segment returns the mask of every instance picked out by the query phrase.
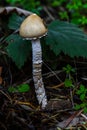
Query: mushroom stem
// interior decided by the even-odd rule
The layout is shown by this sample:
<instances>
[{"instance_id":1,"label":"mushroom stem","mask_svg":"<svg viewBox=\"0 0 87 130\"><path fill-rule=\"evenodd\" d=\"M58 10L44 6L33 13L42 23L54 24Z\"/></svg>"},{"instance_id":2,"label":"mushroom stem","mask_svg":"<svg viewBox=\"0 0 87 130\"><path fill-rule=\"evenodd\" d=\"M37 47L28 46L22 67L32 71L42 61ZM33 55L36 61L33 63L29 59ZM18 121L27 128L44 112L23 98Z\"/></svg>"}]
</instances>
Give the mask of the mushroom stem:
<instances>
[{"instance_id":1,"label":"mushroom stem","mask_svg":"<svg viewBox=\"0 0 87 130\"><path fill-rule=\"evenodd\" d=\"M38 101L42 108L46 108L45 107L47 104L47 99L45 91L44 84L42 78L42 73L41 69L42 65L42 52L40 43L40 39L38 38L39 39L32 40L32 55L33 59L32 57L33 62L32 60L33 64L33 77L35 89L36 94L37 98Z\"/></svg>"}]
</instances>

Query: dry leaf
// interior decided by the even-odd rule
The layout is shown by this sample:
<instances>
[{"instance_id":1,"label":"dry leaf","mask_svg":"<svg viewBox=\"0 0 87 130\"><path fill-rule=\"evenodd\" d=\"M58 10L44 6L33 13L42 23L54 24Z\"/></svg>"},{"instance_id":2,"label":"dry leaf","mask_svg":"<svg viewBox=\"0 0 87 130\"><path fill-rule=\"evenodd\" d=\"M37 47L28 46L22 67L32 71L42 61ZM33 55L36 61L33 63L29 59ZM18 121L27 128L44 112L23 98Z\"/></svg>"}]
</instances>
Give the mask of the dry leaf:
<instances>
[{"instance_id":1,"label":"dry leaf","mask_svg":"<svg viewBox=\"0 0 87 130\"><path fill-rule=\"evenodd\" d=\"M70 100L56 99L52 100L52 98L48 103L46 107L46 109L51 110L62 110L71 109L72 107Z\"/></svg>"},{"instance_id":2,"label":"dry leaf","mask_svg":"<svg viewBox=\"0 0 87 130\"><path fill-rule=\"evenodd\" d=\"M2 13L8 14L12 12L15 12L19 14L19 15L23 14L23 15L27 16L33 13L32 12L28 11L25 10L17 7L12 7L8 6L10 7L0 7L0 14L4 14Z\"/></svg>"}]
</instances>

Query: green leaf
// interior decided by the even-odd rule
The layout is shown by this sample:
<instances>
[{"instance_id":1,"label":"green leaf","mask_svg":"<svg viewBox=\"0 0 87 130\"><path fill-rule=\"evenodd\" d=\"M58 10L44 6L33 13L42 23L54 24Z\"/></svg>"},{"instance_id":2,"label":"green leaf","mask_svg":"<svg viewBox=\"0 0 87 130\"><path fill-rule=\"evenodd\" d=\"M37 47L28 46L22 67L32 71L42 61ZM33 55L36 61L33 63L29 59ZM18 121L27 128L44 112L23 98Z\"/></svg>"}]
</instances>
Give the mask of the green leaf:
<instances>
[{"instance_id":1,"label":"green leaf","mask_svg":"<svg viewBox=\"0 0 87 130\"><path fill-rule=\"evenodd\" d=\"M85 107L84 108L84 113L87 113L87 106Z\"/></svg>"},{"instance_id":2,"label":"green leaf","mask_svg":"<svg viewBox=\"0 0 87 130\"><path fill-rule=\"evenodd\" d=\"M22 92L20 93L24 92L28 92L30 90L30 86L27 84L22 84L19 86L17 86L18 90L18 92Z\"/></svg>"},{"instance_id":3,"label":"green leaf","mask_svg":"<svg viewBox=\"0 0 87 130\"><path fill-rule=\"evenodd\" d=\"M17 92L17 89L14 87L9 87L8 90L11 94L12 93Z\"/></svg>"},{"instance_id":4,"label":"green leaf","mask_svg":"<svg viewBox=\"0 0 87 130\"><path fill-rule=\"evenodd\" d=\"M80 96L80 100L83 101L86 97L85 93L82 93Z\"/></svg>"},{"instance_id":5,"label":"green leaf","mask_svg":"<svg viewBox=\"0 0 87 130\"><path fill-rule=\"evenodd\" d=\"M77 94L80 95L83 93L86 93L87 91L87 90L83 84L81 84L79 90L77 90Z\"/></svg>"},{"instance_id":6,"label":"green leaf","mask_svg":"<svg viewBox=\"0 0 87 130\"><path fill-rule=\"evenodd\" d=\"M21 17L14 13L15 14L11 14L13 15L9 18L9 22L8 25L9 29L17 30L20 26L22 22L24 19L24 17Z\"/></svg>"},{"instance_id":7,"label":"green leaf","mask_svg":"<svg viewBox=\"0 0 87 130\"><path fill-rule=\"evenodd\" d=\"M75 110L77 110L81 109L81 106L78 104L75 105Z\"/></svg>"},{"instance_id":8,"label":"green leaf","mask_svg":"<svg viewBox=\"0 0 87 130\"><path fill-rule=\"evenodd\" d=\"M83 108L86 106L86 102L85 104L84 102L80 104L80 107Z\"/></svg>"},{"instance_id":9,"label":"green leaf","mask_svg":"<svg viewBox=\"0 0 87 130\"><path fill-rule=\"evenodd\" d=\"M50 46L50 47L57 56L60 52L64 52L62 53L67 54L72 57L77 56L77 57L80 56L87 57L87 35L80 29L75 25L74 25L70 23L56 20L54 21L50 24L48 26L48 34L46 38L45 38L46 40L46 44Z\"/></svg>"},{"instance_id":10,"label":"green leaf","mask_svg":"<svg viewBox=\"0 0 87 130\"><path fill-rule=\"evenodd\" d=\"M6 48L7 51L9 56L10 56L17 66L19 68L21 68L22 67L29 56L31 48L31 43L28 41L22 39L19 35L15 34L16 35L10 35L6 40L7 43L9 43L7 47Z\"/></svg>"},{"instance_id":11,"label":"green leaf","mask_svg":"<svg viewBox=\"0 0 87 130\"><path fill-rule=\"evenodd\" d=\"M70 65L68 63L66 67L63 67L63 70L68 74L70 74L70 72L75 72L75 69L71 67L73 66Z\"/></svg>"},{"instance_id":12,"label":"green leaf","mask_svg":"<svg viewBox=\"0 0 87 130\"><path fill-rule=\"evenodd\" d=\"M72 85L72 80L68 79L65 79L65 83L64 81L65 87L71 87Z\"/></svg>"},{"instance_id":13,"label":"green leaf","mask_svg":"<svg viewBox=\"0 0 87 130\"><path fill-rule=\"evenodd\" d=\"M81 83L80 88L81 92L85 92L86 89L84 85L82 84Z\"/></svg>"},{"instance_id":14,"label":"green leaf","mask_svg":"<svg viewBox=\"0 0 87 130\"><path fill-rule=\"evenodd\" d=\"M76 94L80 95L82 93L81 90L77 90Z\"/></svg>"},{"instance_id":15,"label":"green leaf","mask_svg":"<svg viewBox=\"0 0 87 130\"><path fill-rule=\"evenodd\" d=\"M27 84L21 84L21 85L14 87L10 86L8 89L9 92L12 93L20 92L21 93L28 92L30 90L30 86Z\"/></svg>"}]
</instances>

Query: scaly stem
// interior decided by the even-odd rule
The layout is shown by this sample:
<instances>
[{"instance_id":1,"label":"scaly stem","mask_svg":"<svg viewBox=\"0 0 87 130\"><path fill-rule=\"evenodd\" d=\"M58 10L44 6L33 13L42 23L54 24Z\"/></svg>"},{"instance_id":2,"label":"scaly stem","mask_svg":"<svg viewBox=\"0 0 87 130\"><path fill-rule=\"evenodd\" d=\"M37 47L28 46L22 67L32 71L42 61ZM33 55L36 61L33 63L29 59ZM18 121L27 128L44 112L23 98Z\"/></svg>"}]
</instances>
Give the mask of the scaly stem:
<instances>
[{"instance_id":1,"label":"scaly stem","mask_svg":"<svg viewBox=\"0 0 87 130\"><path fill-rule=\"evenodd\" d=\"M46 108L45 107L47 104L47 99L45 91L44 84L42 78L42 73L41 69L42 65L42 52L40 42L40 40L38 39L34 40L32 40L32 50L33 62L32 60L33 64L33 77L35 89L36 94L37 98L37 99L39 103L42 107L42 108Z\"/></svg>"}]
</instances>

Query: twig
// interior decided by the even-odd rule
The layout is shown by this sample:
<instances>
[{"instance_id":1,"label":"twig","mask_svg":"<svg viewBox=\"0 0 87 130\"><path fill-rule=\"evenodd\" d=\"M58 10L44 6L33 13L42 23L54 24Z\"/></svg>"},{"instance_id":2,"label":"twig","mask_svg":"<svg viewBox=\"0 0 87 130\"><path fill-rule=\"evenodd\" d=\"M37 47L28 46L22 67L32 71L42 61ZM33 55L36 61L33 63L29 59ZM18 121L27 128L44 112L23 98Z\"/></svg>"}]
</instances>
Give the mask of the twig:
<instances>
[{"instance_id":1,"label":"twig","mask_svg":"<svg viewBox=\"0 0 87 130\"><path fill-rule=\"evenodd\" d=\"M62 81L51 68L44 62L43 63L53 74L58 80L59 81L62 83Z\"/></svg>"},{"instance_id":2,"label":"twig","mask_svg":"<svg viewBox=\"0 0 87 130\"><path fill-rule=\"evenodd\" d=\"M5 130L7 130L6 126L1 122L0 121L0 126Z\"/></svg>"},{"instance_id":3,"label":"twig","mask_svg":"<svg viewBox=\"0 0 87 130\"><path fill-rule=\"evenodd\" d=\"M0 90L1 93L10 100L11 104L12 102L12 101L11 97L7 95L4 91Z\"/></svg>"},{"instance_id":4,"label":"twig","mask_svg":"<svg viewBox=\"0 0 87 130\"><path fill-rule=\"evenodd\" d=\"M60 83L60 84L53 86L47 88L56 89L60 87L63 87L64 86L64 82Z\"/></svg>"},{"instance_id":5,"label":"twig","mask_svg":"<svg viewBox=\"0 0 87 130\"><path fill-rule=\"evenodd\" d=\"M87 120L87 116L85 116L85 115L81 113L81 116L86 120Z\"/></svg>"},{"instance_id":6,"label":"twig","mask_svg":"<svg viewBox=\"0 0 87 130\"><path fill-rule=\"evenodd\" d=\"M51 19L51 20L55 20L55 19L48 10L46 6L43 6L44 11L46 12Z\"/></svg>"},{"instance_id":7,"label":"twig","mask_svg":"<svg viewBox=\"0 0 87 130\"><path fill-rule=\"evenodd\" d=\"M15 103L21 105L25 105L29 106L34 109L35 109L37 108L30 103L31 102L26 102L15 100Z\"/></svg>"}]
</instances>

